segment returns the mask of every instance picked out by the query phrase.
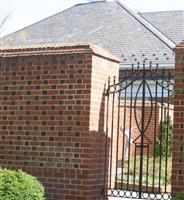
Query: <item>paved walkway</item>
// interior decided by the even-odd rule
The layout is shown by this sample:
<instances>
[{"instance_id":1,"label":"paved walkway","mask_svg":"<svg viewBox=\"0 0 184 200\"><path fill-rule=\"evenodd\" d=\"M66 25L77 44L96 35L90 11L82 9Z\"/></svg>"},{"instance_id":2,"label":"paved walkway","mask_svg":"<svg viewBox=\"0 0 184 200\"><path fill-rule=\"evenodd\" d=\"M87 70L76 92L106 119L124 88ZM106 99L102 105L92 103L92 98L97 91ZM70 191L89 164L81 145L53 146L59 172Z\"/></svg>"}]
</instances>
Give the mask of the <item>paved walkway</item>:
<instances>
[{"instance_id":1,"label":"paved walkway","mask_svg":"<svg viewBox=\"0 0 184 200\"><path fill-rule=\"evenodd\" d=\"M130 199L135 200L135 199L130 198L125 198L113 197L109 197L108 196L109 200L132 200ZM140 199L136 199L137 200L142 200Z\"/></svg>"}]
</instances>

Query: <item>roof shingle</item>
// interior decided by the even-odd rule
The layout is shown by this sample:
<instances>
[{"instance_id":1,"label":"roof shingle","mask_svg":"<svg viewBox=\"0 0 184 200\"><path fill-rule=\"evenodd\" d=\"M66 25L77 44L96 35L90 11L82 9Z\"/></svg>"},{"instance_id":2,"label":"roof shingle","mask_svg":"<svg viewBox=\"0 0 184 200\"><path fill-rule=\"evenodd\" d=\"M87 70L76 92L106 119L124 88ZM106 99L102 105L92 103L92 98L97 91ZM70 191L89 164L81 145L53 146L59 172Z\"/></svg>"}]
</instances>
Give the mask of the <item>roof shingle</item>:
<instances>
[{"instance_id":1,"label":"roof shingle","mask_svg":"<svg viewBox=\"0 0 184 200\"><path fill-rule=\"evenodd\" d=\"M32 45L52 44L69 43L92 43L108 50L114 55L120 57L123 65L127 65L143 61L144 60L166 64L170 63L174 63L174 53L158 36L153 34L149 29L126 10L126 8L119 4L120 3L115 1L113 2L100 2L77 5L34 24L14 33L2 38L1 45L9 47L13 46Z\"/></svg>"},{"instance_id":2,"label":"roof shingle","mask_svg":"<svg viewBox=\"0 0 184 200\"><path fill-rule=\"evenodd\" d=\"M140 13L140 15L150 22L152 24L168 37L176 43L179 44L184 38L184 11L159 11L161 12L156 12Z\"/></svg>"}]
</instances>

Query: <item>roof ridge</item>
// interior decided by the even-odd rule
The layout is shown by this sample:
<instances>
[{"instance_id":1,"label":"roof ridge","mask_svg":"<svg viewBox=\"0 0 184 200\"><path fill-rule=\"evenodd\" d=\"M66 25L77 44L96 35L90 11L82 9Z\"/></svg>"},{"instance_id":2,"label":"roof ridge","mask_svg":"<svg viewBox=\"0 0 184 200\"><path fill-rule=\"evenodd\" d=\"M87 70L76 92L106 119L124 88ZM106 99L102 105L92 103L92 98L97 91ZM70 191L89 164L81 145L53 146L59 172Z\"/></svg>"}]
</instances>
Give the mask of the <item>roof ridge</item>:
<instances>
[{"instance_id":1,"label":"roof ridge","mask_svg":"<svg viewBox=\"0 0 184 200\"><path fill-rule=\"evenodd\" d=\"M118 0L115 1L132 16L138 21L146 28L152 33L166 45L172 50L175 48L176 44L175 42L174 42L159 30L148 21L140 15L134 12L128 8L122 3Z\"/></svg>"},{"instance_id":2,"label":"roof ridge","mask_svg":"<svg viewBox=\"0 0 184 200\"><path fill-rule=\"evenodd\" d=\"M38 21L31 23L31 24L24 27L13 32L6 35L2 37L0 37L0 39L3 39L11 35L12 34L18 33L18 32L30 27L34 25L49 19L50 18L58 15L61 14L61 13L73 8L74 7L78 5L80 5L80 4L77 4L73 5L67 8L57 12L45 18L41 19ZM82 5L82 2L81 4Z\"/></svg>"},{"instance_id":3,"label":"roof ridge","mask_svg":"<svg viewBox=\"0 0 184 200\"><path fill-rule=\"evenodd\" d=\"M18 33L18 32L30 27L34 25L44 21L59 14L68 10L74 7L76 5L72 6L61 11L57 12L56 13L49 16L40 20L33 23L22 28L17 30L2 37L0 37L0 39L3 39L13 34Z\"/></svg>"},{"instance_id":4,"label":"roof ridge","mask_svg":"<svg viewBox=\"0 0 184 200\"><path fill-rule=\"evenodd\" d=\"M67 8L57 12L45 18L41 19L40 20L30 24L31 25L28 25L18 30L8 34L2 37L0 37L0 39L2 39L11 35L11 34L15 34L16 33L32 26L39 23L49 19L50 18L58 15L71 9L77 6L90 4L95 3L100 3L104 2L109 3L111 3L106 1L106 0L98 0L100 1L93 2L89 2L85 3L85 2L83 3L75 4Z\"/></svg>"},{"instance_id":5,"label":"roof ridge","mask_svg":"<svg viewBox=\"0 0 184 200\"><path fill-rule=\"evenodd\" d=\"M145 11L141 12L138 12L138 14L142 14L153 13L158 13L171 12L184 12L184 10L164 10L162 11L151 11L143 12Z\"/></svg>"},{"instance_id":6,"label":"roof ridge","mask_svg":"<svg viewBox=\"0 0 184 200\"><path fill-rule=\"evenodd\" d=\"M174 43L175 43L175 46L177 45L172 39L165 34L159 29L148 20L143 16L140 14L139 14L142 18L150 24L156 29L163 35L167 38ZM174 47L174 48L175 48L176 47Z\"/></svg>"},{"instance_id":7,"label":"roof ridge","mask_svg":"<svg viewBox=\"0 0 184 200\"><path fill-rule=\"evenodd\" d=\"M91 4L96 3L100 3L104 2L109 3L105 0L95 0L97 1L87 2L79 3L74 5L73 7L83 5Z\"/></svg>"}]
</instances>

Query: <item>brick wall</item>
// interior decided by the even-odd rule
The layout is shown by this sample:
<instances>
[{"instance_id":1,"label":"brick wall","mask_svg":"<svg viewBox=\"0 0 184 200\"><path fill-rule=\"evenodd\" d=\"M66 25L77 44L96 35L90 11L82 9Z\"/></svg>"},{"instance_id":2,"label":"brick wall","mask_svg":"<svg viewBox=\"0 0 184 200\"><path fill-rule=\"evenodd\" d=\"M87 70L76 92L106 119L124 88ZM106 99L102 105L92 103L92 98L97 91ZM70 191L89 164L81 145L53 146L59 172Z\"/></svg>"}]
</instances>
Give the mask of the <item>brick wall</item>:
<instances>
[{"instance_id":1,"label":"brick wall","mask_svg":"<svg viewBox=\"0 0 184 200\"><path fill-rule=\"evenodd\" d=\"M93 57L92 64L93 65L92 72L91 98L90 121L90 133L92 134L92 138L89 140L93 140L94 147L93 149L93 153L95 160L91 164L92 169L94 169L94 172L92 176L96 177L96 181L97 180L101 179L101 183L98 181L94 184L96 184L96 190L99 191L99 188L103 188L104 186L104 165L105 159L104 161L105 156L106 128L106 103L105 90L108 78L114 76L119 77L119 65L117 64L111 65L111 61L105 60L102 58ZM111 135L112 134L108 133L107 146L107 154L106 158L107 158L107 162L111 160L108 159L110 157ZM115 173L115 146L113 149L112 169L112 173ZM109 175L110 174L106 174L106 182L107 182ZM101 172L95 170L98 168L101 168ZM97 135L98 133L98 137L94 137L96 133ZM115 138L115 134L114 133L113 139ZM107 163L107 168L109 168L109 166ZM110 66L112 67L107 67ZM115 128L114 131L115 133Z\"/></svg>"},{"instance_id":2,"label":"brick wall","mask_svg":"<svg viewBox=\"0 0 184 200\"><path fill-rule=\"evenodd\" d=\"M173 105L170 105L169 109L167 103L163 103L163 108L161 103L158 103L152 102L152 109L150 100L145 102L145 106L144 121L145 127L148 126L146 131L144 135L145 135L144 142L145 144L149 144L149 148L147 147L145 147L145 149L144 153L147 154L147 153L151 156L153 156L156 149L155 144L156 146L156 141L158 140L161 133L161 127L162 127L161 123L163 123L166 118L167 114L171 117L172 124L173 122ZM130 127L130 110L132 114L131 125L132 130L131 134L131 138L133 141L136 140L135 143L140 144L141 142L141 138L140 137L137 139L138 136L140 136L140 132L137 126L137 124L137 122L139 127L141 128L142 116L142 102L138 100L136 107L136 111L134 111L134 107L130 108L131 107L127 105L126 110L127 115L126 113L125 125L126 127ZM135 150L135 146L133 143L131 146L131 152L133 153ZM124 107L122 107L121 112L122 113L121 118L125 118L124 117ZM136 113L137 120L136 124L135 115L134 113ZM139 150L137 152L139 155ZM119 121L123 121L123 119L122 120ZM148 148L149 149L149 153L148 150Z\"/></svg>"},{"instance_id":3,"label":"brick wall","mask_svg":"<svg viewBox=\"0 0 184 200\"><path fill-rule=\"evenodd\" d=\"M1 138L0 143L0 166L9 168L22 169L37 177L45 185L48 200L60 200L64 199L75 200L96 200L101 198L100 193L103 187L104 164L104 146L105 142L104 125L104 86L108 76L113 76L118 74L118 60L104 51L98 48L87 45L79 45L77 46L51 47L4 50L1 53L0 78L0 134Z\"/></svg>"},{"instance_id":4,"label":"brick wall","mask_svg":"<svg viewBox=\"0 0 184 200\"><path fill-rule=\"evenodd\" d=\"M182 191L184 191L184 42L182 43L176 47L176 65L175 69L176 73L175 84L176 91L174 99L174 127L173 144L173 148L172 173L172 192L173 196Z\"/></svg>"},{"instance_id":5,"label":"brick wall","mask_svg":"<svg viewBox=\"0 0 184 200\"><path fill-rule=\"evenodd\" d=\"M130 136L132 143L131 141L131 154L134 154L135 148L135 143L140 144L141 143L140 138L141 140L140 133L140 132L138 128L138 125L141 130L142 114L142 101L137 101L136 107L136 111L134 111L134 99L131 107L129 101L126 102L126 109L125 111L124 105L124 101L122 101L122 104L120 112L121 113L120 117L121 127L125 126L128 130L130 126L130 120L131 122L131 136ZM147 101L145 103L145 113L144 120L145 128L147 125L149 121L149 125L146 132L145 133L146 138L145 136L144 142L145 144L149 144L149 152L147 152L148 148L145 148L144 154L154 155L154 149L155 143L158 138L160 131L160 118L159 114L161 107L160 109L160 105L158 102L157 104L153 103L152 112L151 111L151 102ZM139 149L137 149L137 153L140 154ZM136 123L135 114L136 113L137 122ZM133 142L134 140L136 140L134 144ZM120 149L120 152L122 152L122 149ZM126 116L125 116L124 115L126 111ZM125 120L124 122L124 116Z\"/></svg>"}]
</instances>

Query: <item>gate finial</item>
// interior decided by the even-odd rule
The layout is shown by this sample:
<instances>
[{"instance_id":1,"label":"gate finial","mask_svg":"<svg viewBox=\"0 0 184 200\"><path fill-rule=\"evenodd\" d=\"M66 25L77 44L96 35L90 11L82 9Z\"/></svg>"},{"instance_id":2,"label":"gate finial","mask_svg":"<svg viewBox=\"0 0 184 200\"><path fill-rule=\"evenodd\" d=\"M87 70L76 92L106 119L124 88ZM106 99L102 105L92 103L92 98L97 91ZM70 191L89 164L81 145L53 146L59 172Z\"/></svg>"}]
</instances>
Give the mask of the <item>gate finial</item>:
<instances>
[{"instance_id":1,"label":"gate finial","mask_svg":"<svg viewBox=\"0 0 184 200\"><path fill-rule=\"evenodd\" d=\"M150 66L149 64L150 71L152 67L152 61L150 61Z\"/></svg>"},{"instance_id":2,"label":"gate finial","mask_svg":"<svg viewBox=\"0 0 184 200\"><path fill-rule=\"evenodd\" d=\"M116 76L114 76L113 79L113 84L115 85L116 80Z\"/></svg>"},{"instance_id":3,"label":"gate finial","mask_svg":"<svg viewBox=\"0 0 184 200\"><path fill-rule=\"evenodd\" d=\"M138 61L137 63L137 67L139 70L139 67L140 63Z\"/></svg>"}]
</instances>

